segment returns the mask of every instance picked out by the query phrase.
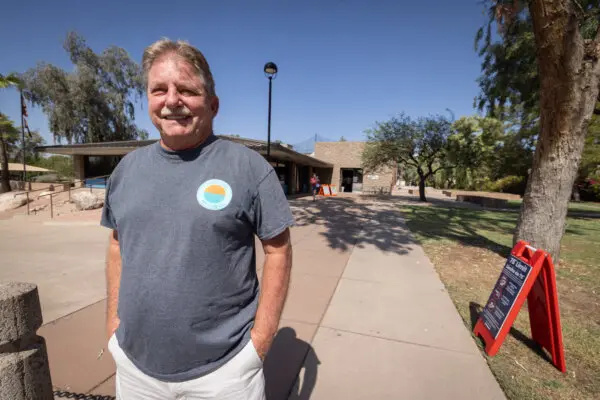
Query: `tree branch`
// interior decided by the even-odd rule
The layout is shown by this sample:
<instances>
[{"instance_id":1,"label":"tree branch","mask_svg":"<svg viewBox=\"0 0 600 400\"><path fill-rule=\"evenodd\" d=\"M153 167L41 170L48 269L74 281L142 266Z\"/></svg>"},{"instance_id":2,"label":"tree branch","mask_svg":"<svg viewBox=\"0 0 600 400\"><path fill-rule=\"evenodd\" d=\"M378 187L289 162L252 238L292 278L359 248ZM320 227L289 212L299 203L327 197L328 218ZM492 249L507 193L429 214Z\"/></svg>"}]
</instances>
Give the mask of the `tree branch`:
<instances>
[{"instance_id":1,"label":"tree branch","mask_svg":"<svg viewBox=\"0 0 600 400\"><path fill-rule=\"evenodd\" d=\"M406 164L414 167L418 167L418 165L414 163L408 162L410 161L403 159L405 158L399 157L397 158L402 162Z\"/></svg>"},{"instance_id":2,"label":"tree branch","mask_svg":"<svg viewBox=\"0 0 600 400\"><path fill-rule=\"evenodd\" d=\"M415 158L412 153L413 152L409 153L409 156L414 163L417 164L418 167L420 164Z\"/></svg>"},{"instance_id":3,"label":"tree branch","mask_svg":"<svg viewBox=\"0 0 600 400\"><path fill-rule=\"evenodd\" d=\"M432 172L435 173L439 171L439 170L446 169L452 169L456 167L454 166L441 166L437 168Z\"/></svg>"}]
</instances>

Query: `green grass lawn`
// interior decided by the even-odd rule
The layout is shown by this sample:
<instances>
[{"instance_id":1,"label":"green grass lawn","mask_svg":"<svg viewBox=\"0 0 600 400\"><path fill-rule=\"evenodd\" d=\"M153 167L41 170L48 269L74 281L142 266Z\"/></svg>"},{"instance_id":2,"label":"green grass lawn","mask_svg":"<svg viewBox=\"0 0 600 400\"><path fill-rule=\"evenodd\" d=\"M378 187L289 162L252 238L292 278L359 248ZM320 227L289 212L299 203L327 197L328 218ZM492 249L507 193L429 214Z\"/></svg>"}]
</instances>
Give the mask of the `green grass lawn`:
<instances>
[{"instance_id":1,"label":"green grass lawn","mask_svg":"<svg viewBox=\"0 0 600 400\"><path fill-rule=\"evenodd\" d=\"M562 240L560 264L557 268L557 280L567 367L567 374L562 374L540 354L540 350L531 340L528 317L525 306L521 311L511 331L497 355L488 359L489 365L509 399L600 399L600 219L573 217L567 220L566 233ZM444 207L401 206L409 228L419 240L438 271L466 325L471 329L482 307L486 302L512 245L512 235L516 226L518 213L460 208ZM579 203L570 205L571 211L600 211L600 206Z\"/></svg>"},{"instance_id":2,"label":"green grass lawn","mask_svg":"<svg viewBox=\"0 0 600 400\"><path fill-rule=\"evenodd\" d=\"M576 213L597 214L600 218L600 203L594 202L570 202L568 209L571 214ZM521 206L522 200L509 200L508 203L509 208L519 209Z\"/></svg>"}]
</instances>

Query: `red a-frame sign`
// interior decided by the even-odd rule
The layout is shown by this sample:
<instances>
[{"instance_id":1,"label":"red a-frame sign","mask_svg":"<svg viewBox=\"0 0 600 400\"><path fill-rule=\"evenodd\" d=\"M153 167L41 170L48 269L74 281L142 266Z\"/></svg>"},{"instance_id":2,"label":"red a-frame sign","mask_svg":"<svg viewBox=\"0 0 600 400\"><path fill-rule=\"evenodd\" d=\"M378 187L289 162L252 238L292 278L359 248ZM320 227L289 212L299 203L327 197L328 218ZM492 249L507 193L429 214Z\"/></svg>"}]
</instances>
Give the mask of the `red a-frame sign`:
<instances>
[{"instance_id":1,"label":"red a-frame sign","mask_svg":"<svg viewBox=\"0 0 600 400\"><path fill-rule=\"evenodd\" d=\"M510 255L484 309L481 313L474 329L474 334L482 337L486 345L485 350L489 356L494 356L498 351L510 329L524 302L527 297L532 336L533 340L550 353L553 363L563 374L566 369L554 268L551 256L542 250L536 250L523 241L519 241L512 250Z\"/></svg>"}]
</instances>

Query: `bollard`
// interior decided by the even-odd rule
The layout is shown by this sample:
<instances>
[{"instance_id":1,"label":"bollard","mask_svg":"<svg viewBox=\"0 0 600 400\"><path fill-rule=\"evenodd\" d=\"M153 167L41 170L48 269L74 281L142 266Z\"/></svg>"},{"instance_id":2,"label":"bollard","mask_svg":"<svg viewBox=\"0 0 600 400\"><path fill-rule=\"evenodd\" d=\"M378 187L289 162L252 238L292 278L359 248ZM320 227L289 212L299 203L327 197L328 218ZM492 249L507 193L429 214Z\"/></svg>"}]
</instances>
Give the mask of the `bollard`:
<instances>
[{"instance_id":1,"label":"bollard","mask_svg":"<svg viewBox=\"0 0 600 400\"><path fill-rule=\"evenodd\" d=\"M0 284L0 399L21 400L54 400L45 343L42 337L37 336L36 332L42 323L42 316L37 287L36 285L28 283L9 282Z\"/></svg>"}]
</instances>

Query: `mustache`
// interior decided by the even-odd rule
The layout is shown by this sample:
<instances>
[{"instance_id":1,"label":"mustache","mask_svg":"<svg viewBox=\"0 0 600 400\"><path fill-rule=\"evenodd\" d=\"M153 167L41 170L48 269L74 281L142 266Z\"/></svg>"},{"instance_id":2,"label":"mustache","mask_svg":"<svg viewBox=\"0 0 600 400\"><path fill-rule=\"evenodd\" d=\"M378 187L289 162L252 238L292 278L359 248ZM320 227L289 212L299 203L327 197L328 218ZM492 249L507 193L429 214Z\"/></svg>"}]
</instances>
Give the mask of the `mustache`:
<instances>
[{"instance_id":1,"label":"mustache","mask_svg":"<svg viewBox=\"0 0 600 400\"><path fill-rule=\"evenodd\" d=\"M183 116L188 117L192 115L191 111L186 107L184 106L182 107L174 110L168 109L170 108L164 107L161 111L160 116L163 118L171 116Z\"/></svg>"}]
</instances>

